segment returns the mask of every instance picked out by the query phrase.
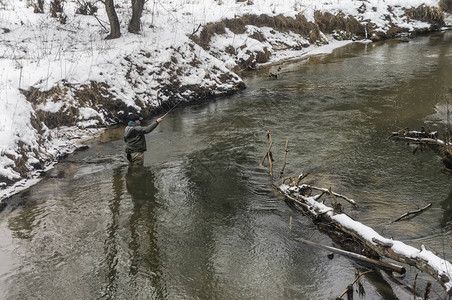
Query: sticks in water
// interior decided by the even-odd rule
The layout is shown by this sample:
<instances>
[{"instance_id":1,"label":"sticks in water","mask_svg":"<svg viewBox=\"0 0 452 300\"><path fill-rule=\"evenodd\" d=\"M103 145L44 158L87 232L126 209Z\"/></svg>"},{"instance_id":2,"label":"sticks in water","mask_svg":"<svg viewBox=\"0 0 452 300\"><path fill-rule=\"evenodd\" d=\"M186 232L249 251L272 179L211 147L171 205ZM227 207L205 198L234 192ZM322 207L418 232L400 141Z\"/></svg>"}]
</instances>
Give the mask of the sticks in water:
<instances>
[{"instance_id":1,"label":"sticks in water","mask_svg":"<svg viewBox=\"0 0 452 300\"><path fill-rule=\"evenodd\" d=\"M396 222L404 218L406 218L411 215L417 215L425 211L431 207L432 205L432 203L430 203L424 207L419 209L415 211L410 211L400 216L400 217L393 221L394 222Z\"/></svg>"},{"instance_id":2,"label":"sticks in water","mask_svg":"<svg viewBox=\"0 0 452 300\"><path fill-rule=\"evenodd\" d=\"M338 299L342 299L342 298L345 294L349 293L349 291L353 289L353 286L362 276L371 272L373 272L373 270L370 270L357 274L355 280L349 285L347 287L344 291L336 300Z\"/></svg>"},{"instance_id":3,"label":"sticks in water","mask_svg":"<svg viewBox=\"0 0 452 300\"><path fill-rule=\"evenodd\" d=\"M347 251L329 246L324 245L300 238L299 240L303 243L311 246L331 251L332 252L337 253L356 260L369 265L381 268L382 269L393 272L396 272L400 274L405 274L406 270L404 267L397 265L380 261L352 252Z\"/></svg>"},{"instance_id":4,"label":"sticks in water","mask_svg":"<svg viewBox=\"0 0 452 300\"><path fill-rule=\"evenodd\" d=\"M284 152L283 167L281 171L280 172L280 178L281 178L284 172L284 171L286 164L286 160L288 149L288 142L290 141L286 140L285 148Z\"/></svg>"},{"instance_id":5,"label":"sticks in water","mask_svg":"<svg viewBox=\"0 0 452 300\"><path fill-rule=\"evenodd\" d=\"M265 155L262 160L261 164L264 165L265 159L268 158L270 169L270 174L272 177L273 163L272 165L273 160L271 150L273 142L272 141L271 133L268 129L267 132L267 138L268 138L270 143L269 146L269 147Z\"/></svg>"}]
</instances>

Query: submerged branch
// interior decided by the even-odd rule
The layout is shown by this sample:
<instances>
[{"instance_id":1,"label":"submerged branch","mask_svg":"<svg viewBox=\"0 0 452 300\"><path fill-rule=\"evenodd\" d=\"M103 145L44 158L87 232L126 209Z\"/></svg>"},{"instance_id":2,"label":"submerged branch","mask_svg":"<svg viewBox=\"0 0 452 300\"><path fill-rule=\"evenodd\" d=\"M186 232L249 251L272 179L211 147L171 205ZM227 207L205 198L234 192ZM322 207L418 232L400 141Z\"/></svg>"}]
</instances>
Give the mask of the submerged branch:
<instances>
[{"instance_id":1,"label":"submerged branch","mask_svg":"<svg viewBox=\"0 0 452 300\"><path fill-rule=\"evenodd\" d=\"M271 150L273 142L272 141L271 133L268 129L267 132L267 138L268 138L270 143L269 146L269 147L265 155L262 160L261 164L264 165L266 159L268 159L270 168L270 174L272 177L273 163L272 165L273 160Z\"/></svg>"},{"instance_id":2,"label":"submerged branch","mask_svg":"<svg viewBox=\"0 0 452 300\"><path fill-rule=\"evenodd\" d=\"M364 275L373 272L373 270L369 270L358 274L355 279L351 284L347 286L346 290L337 298L335 299L342 299L343 296L348 293L350 289L353 289L353 285Z\"/></svg>"},{"instance_id":3,"label":"submerged branch","mask_svg":"<svg viewBox=\"0 0 452 300\"><path fill-rule=\"evenodd\" d=\"M284 172L284 171L286 164L286 160L288 149L288 142L290 141L286 140L285 148L284 153L283 166L281 171L280 172L280 178L281 178Z\"/></svg>"},{"instance_id":4,"label":"submerged branch","mask_svg":"<svg viewBox=\"0 0 452 300\"><path fill-rule=\"evenodd\" d=\"M415 211L410 211L400 216L400 217L393 221L394 222L400 221L401 219L406 218L411 215L417 215L425 211L431 207L432 205L432 203L430 203L424 207L419 209Z\"/></svg>"},{"instance_id":5,"label":"submerged branch","mask_svg":"<svg viewBox=\"0 0 452 300\"><path fill-rule=\"evenodd\" d=\"M301 238L299 240L303 243L314 247L324 249L356 260L369 265L381 268L381 269L393 272L396 272L400 274L405 274L406 270L404 267L397 265L384 262L377 260L352 252L347 251L333 247L320 244Z\"/></svg>"}]
</instances>

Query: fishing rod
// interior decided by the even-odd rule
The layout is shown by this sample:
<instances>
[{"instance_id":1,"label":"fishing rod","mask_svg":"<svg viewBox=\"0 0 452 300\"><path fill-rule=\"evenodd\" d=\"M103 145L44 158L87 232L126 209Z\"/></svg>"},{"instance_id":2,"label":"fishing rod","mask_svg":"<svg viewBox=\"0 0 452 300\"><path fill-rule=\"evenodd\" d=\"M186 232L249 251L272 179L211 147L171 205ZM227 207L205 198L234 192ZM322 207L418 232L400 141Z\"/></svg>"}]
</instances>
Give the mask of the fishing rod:
<instances>
[{"instance_id":1,"label":"fishing rod","mask_svg":"<svg viewBox=\"0 0 452 300\"><path fill-rule=\"evenodd\" d=\"M158 100L160 105L161 108L165 111L167 112L160 118L164 118L165 117L172 111L177 107L180 102L180 101L178 102L167 111L166 110L163 105L161 100ZM159 95L160 91L157 91L157 100L159 97Z\"/></svg>"},{"instance_id":2,"label":"fishing rod","mask_svg":"<svg viewBox=\"0 0 452 300\"><path fill-rule=\"evenodd\" d=\"M177 107L180 102L178 102L169 110L161 117L159 118L163 118L165 117L172 111ZM163 108L162 104L161 107Z\"/></svg>"}]
</instances>

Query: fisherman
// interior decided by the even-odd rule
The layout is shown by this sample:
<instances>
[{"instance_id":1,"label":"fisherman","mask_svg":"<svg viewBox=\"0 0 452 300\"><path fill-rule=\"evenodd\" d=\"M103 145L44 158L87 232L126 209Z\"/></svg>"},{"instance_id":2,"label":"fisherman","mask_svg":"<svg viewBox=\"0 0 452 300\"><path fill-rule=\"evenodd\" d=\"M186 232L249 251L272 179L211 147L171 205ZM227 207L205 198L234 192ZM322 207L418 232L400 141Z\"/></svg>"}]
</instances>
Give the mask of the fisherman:
<instances>
[{"instance_id":1,"label":"fisherman","mask_svg":"<svg viewBox=\"0 0 452 300\"><path fill-rule=\"evenodd\" d=\"M125 149L128 161L135 165L143 165L144 161L144 151L146 151L146 143L145 134L149 133L155 129L167 114L159 118L154 122L147 126L141 126L142 117L137 114L131 114L127 117L129 121L124 133Z\"/></svg>"}]
</instances>

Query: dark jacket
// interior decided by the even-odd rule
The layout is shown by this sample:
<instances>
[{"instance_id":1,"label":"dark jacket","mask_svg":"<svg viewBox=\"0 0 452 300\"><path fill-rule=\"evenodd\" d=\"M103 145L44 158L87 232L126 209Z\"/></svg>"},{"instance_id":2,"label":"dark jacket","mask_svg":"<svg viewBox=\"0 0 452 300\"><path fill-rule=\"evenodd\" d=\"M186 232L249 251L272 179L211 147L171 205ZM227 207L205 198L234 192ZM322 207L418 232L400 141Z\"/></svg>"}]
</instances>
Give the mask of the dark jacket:
<instances>
[{"instance_id":1,"label":"dark jacket","mask_svg":"<svg viewBox=\"0 0 452 300\"><path fill-rule=\"evenodd\" d=\"M129 125L125 129L124 136L124 140L126 144L125 147L125 152L128 153L142 152L146 151L146 140L144 135L151 132L157 127L159 123L155 122L147 126L141 126L133 122L129 122Z\"/></svg>"}]
</instances>

